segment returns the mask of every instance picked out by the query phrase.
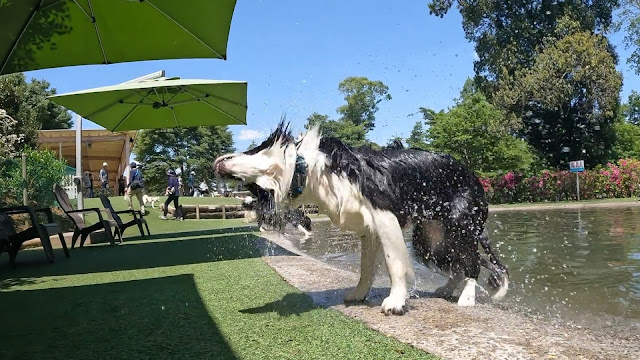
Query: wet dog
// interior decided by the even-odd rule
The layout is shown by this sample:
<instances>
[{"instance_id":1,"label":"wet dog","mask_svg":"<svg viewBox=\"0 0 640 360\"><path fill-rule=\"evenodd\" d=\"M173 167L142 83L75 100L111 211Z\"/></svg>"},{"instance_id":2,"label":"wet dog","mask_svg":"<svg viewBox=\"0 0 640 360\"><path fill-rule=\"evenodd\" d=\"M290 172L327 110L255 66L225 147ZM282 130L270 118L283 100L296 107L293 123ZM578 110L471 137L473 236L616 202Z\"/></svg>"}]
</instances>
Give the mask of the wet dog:
<instances>
[{"instance_id":1,"label":"wet dog","mask_svg":"<svg viewBox=\"0 0 640 360\"><path fill-rule=\"evenodd\" d=\"M495 300L505 296L508 288L508 271L492 250L485 228L488 212L488 206L480 180L462 164L450 156L421 150L396 148L377 150L369 148L353 149L335 138L321 136L317 128L312 128L295 141L287 127L281 122L277 129L259 146L243 153L230 154L219 157L214 164L218 176L238 179L272 193L277 207L287 204L314 203L341 229L355 232L361 238L362 250L360 279L358 284L345 298L346 302L362 301L367 296L373 281L379 256L383 256L391 281L390 295L381 303L384 314L402 314L406 311L407 285L414 277L413 266L402 233L402 228L412 225L414 254L418 261L448 277L448 283L436 291L441 295L449 297L462 286L458 306L475 306L476 281L483 266L490 271L488 284ZM488 257L481 255L478 248L479 243Z\"/></svg>"}]
</instances>

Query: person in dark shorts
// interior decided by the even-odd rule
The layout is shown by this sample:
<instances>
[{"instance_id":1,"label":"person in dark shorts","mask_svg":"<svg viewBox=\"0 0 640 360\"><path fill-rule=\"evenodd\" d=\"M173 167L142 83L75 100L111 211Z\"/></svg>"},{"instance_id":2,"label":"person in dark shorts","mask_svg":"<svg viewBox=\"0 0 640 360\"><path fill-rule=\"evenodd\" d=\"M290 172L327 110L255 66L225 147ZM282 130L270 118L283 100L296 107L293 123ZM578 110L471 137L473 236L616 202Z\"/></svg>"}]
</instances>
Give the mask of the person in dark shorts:
<instances>
[{"instance_id":1,"label":"person in dark shorts","mask_svg":"<svg viewBox=\"0 0 640 360\"><path fill-rule=\"evenodd\" d=\"M167 170L168 180L168 186L166 190L167 199L164 204L164 212L160 219L167 220L168 206L172 201L175 209L174 218L179 221L184 220L182 212L178 202L180 194L180 185L174 170Z\"/></svg>"}]
</instances>

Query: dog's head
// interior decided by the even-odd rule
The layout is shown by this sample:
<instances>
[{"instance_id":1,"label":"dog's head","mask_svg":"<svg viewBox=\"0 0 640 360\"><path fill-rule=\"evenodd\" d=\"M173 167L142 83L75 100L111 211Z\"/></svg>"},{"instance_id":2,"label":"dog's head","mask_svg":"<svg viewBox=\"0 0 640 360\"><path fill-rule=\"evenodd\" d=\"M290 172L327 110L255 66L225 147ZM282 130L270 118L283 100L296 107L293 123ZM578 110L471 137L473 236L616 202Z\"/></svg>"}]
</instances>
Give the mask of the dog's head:
<instances>
[{"instance_id":1,"label":"dog's head","mask_svg":"<svg viewBox=\"0 0 640 360\"><path fill-rule=\"evenodd\" d=\"M264 142L255 148L241 153L229 154L221 156L215 160L214 167L218 177L230 179L238 179L248 184L254 184L262 189L273 193L275 201L279 203L283 201L288 193L295 169L296 151L293 137L287 124L281 121L278 126Z\"/></svg>"}]
</instances>

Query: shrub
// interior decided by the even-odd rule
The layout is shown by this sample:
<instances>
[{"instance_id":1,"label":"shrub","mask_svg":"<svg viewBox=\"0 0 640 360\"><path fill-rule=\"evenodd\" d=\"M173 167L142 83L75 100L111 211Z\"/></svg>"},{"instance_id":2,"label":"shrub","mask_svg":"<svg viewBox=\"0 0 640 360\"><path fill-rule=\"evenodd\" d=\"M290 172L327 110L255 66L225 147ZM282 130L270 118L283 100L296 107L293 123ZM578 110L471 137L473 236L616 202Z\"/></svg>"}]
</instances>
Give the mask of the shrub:
<instances>
[{"instance_id":1,"label":"shrub","mask_svg":"<svg viewBox=\"0 0 640 360\"><path fill-rule=\"evenodd\" d=\"M59 160L53 152L46 150L42 151L36 150L25 150L27 157L27 176L26 185L28 193L29 205L40 207L49 207L54 203L53 184L62 182L65 168L64 162ZM20 158L0 160L0 178L2 181L0 184L0 207L22 205L23 184L22 173L22 163Z\"/></svg>"},{"instance_id":2,"label":"shrub","mask_svg":"<svg viewBox=\"0 0 640 360\"><path fill-rule=\"evenodd\" d=\"M525 177L520 174L510 172L504 175L480 179L489 202L494 204L505 203L556 201L563 201L576 199L576 176L568 171L557 171L553 172L546 170L537 175ZM632 159L621 159L616 163L609 163L605 166L599 166L591 170L580 173L580 199L624 198L637 195L640 188L640 160Z\"/></svg>"}]
</instances>

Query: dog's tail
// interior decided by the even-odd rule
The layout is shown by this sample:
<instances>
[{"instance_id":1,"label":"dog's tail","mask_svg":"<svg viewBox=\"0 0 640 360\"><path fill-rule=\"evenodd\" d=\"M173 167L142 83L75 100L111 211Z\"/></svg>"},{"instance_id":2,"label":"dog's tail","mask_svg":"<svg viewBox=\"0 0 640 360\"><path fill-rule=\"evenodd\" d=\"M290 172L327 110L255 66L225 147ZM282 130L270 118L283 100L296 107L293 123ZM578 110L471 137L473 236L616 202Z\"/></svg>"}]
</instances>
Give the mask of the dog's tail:
<instances>
[{"instance_id":1,"label":"dog's tail","mask_svg":"<svg viewBox=\"0 0 640 360\"><path fill-rule=\"evenodd\" d=\"M485 231L480 238L480 243L483 249L489 258L488 260L484 257L480 257L480 264L491 272L491 274L488 279L488 283L491 288L493 293L492 298L495 300L502 300L505 296L507 292L509 284L509 278L508 269L500 261L493 251L491 247L490 241Z\"/></svg>"}]
</instances>

